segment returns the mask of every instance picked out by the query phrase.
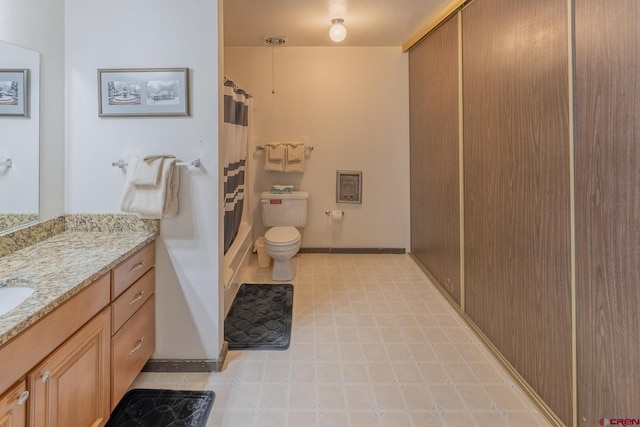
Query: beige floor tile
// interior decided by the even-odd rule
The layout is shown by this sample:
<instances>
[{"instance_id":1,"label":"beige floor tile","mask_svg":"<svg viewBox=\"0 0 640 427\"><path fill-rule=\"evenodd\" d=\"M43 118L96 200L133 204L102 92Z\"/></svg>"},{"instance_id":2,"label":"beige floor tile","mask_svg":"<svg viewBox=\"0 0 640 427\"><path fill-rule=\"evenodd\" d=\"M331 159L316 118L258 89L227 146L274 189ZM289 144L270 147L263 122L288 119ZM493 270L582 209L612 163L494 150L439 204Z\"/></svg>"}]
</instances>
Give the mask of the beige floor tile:
<instances>
[{"instance_id":1,"label":"beige floor tile","mask_svg":"<svg viewBox=\"0 0 640 427\"><path fill-rule=\"evenodd\" d=\"M483 386L479 384L462 384L458 390L460 396L469 410L478 411L489 411L494 405L494 403L487 393Z\"/></svg>"},{"instance_id":2,"label":"beige floor tile","mask_svg":"<svg viewBox=\"0 0 640 427\"><path fill-rule=\"evenodd\" d=\"M322 412L319 417L318 426L323 427L329 427L348 426L348 416L346 412Z\"/></svg>"},{"instance_id":3,"label":"beige floor tile","mask_svg":"<svg viewBox=\"0 0 640 427\"><path fill-rule=\"evenodd\" d=\"M291 378L294 383L316 383L316 364L311 362L291 361Z\"/></svg>"},{"instance_id":4,"label":"beige floor tile","mask_svg":"<svg viewBox=\"0 0 640 427\"><path fill-rule=\"evenodd\" d=\"M279 384L263 384L260 399L260 403L262 407L268 410L285 410L288 406L288 397L289 391L285 385Z\"/></svg>"},{"instance_id":5,"label":"beige floor tile","mask_svg":"<svg viewBox=\"0 0 640 427\"><path fill-rule=\"evenodd\" d=\"M445 425L442 419L435 414L426 412L409 412L409 415L413 423L413 426L420 427L441 427ZM461 426L473 426L472 420L471 423L465 424L458 424Z\"/></svg>"},{"instance_id":6,"label":"beige floor tile","mask_svg":"<svg viewBox=\"0 0 640 427\"><path fill-rule=\"evenodd\" d=\"M377 404L385 411L402 410L407 410L407 405L404 399L403 392L397 387L393 385L383 384L374 384L373 389Z\"/></svg>"},{"instance_id":7,"label":"beige floor tile","mask_svg":"<svg viewBox=\"0 0 640 427\"><path fill-rule=\"evenodd\" d=\"M345 390L347 401L347 406L349 410L356 411L369 411L375 407L376 401L373 391L372 386L368 384L352 384Z\"/></svg>"},{"instance_id":8,"label":"beige floor tile","mask_svg":"<svg viewBox=\"0 0 640 427\"><path fill-rule=\"evenodd\" d=\"M346 410L346 403L345 390L340 385L334 384L318 384L317 388L318 392L318 405L325 410Z\"/></svg>"},{"instance_id":9,"label":"beige floor tile","mask_svg":"<svg viewBox=\"0 0 640 427\"><path fill-rule=\"evenodd\" d=\"M367 412L349 412L350 426L353 427L377 427L381 426L379 418L375 413Z\"/></svg>"},{"instance_id":10,"label":"beige floor tile","mask_svg":"<svg viewBox=\"0 0 640 427\"><path fill-rule=\"evenodd\" d=\"M141 373L133 387L188 389L211 389L217 394L207 427L286 427L342 427L515 426L545 427L549 425L529 402L408 255L300 254L295 257L299 275L294 280L294 303L292 341L289 349L284 351L229 351L222 373ZM259 269L254 254L246 270L240 273L247 283L271 283L270 269Z\"/></svg>"},{"instance_id":11,"label":"beige floor tile","mask_svg":"<svg viewBox=\"0 0 640 427\"><path fill-rule=\"evenodd\" d=\"M402 412L391 412L387 413L383 413L381 417L381 421L382 421L381 425L384 427L405 427L411 425L411 419L408 413Z\"/></svg>"},{"instance_id":12,"label":"beige floor tile","mask_svg":"<svg viewBox=\"0 0 640 427\"><path fill-rule=\"evenodd\" d=\"M430 386L430 390L436 404L437 405L442 408L449 411L461 411L467 409L462 399L457 391L449 385L434 384Z\"/></svg>"},{"instance_id":13,"label":"beige floor tile","mask_svg":"<svg viewBox=\"0 0 640 427\"><path fill-rule=\"evenodd\" d=\"M309 427L313 427L317 426L318 420L318 416L313 412L296 412L292 411L288 413L287 426L292 427L301 426Z\"/></svg>"},{"instance_id":14,"label":"beige floor tile","mask_svg":"<svg viewBox=\"0 0 640 427\"><path fill-rule=\"evenodd\" d=\"M430 392L428 386L424 384L407 384L401 389L409 411L416 411L421 410L425 411L431 408L435 402L433 397Z\"/></svg>"},{"instance_id":15,"label":"beige floor tile","mask_svg":"<svg viewBox=\"0 0 640 427\"><path fill-rule=\"evenodd\" d=\"M292 386L289 390L289 398L288 402L290 410L300 410L309 411L313 409L314 405L317 405L318 399L317 386L314 384L298 384Z\"/></svg>"},{"instance_id":16,"label":"beige floor tile","mask_svg":"<svg viewBox=\"0 0 640 427\"><path fill-rule=\"evenodd\" d=\"M366 367L360 363L342 363L343 376L344 380L347 384L362 384L370 382L369 374Z\"/></svg>"},{"instance_id":17,"label":"beige floor tile","mask_svg":"<svg viewBox=\"0 0 640 427\"><path fill-rule=\"evenodd\" d=\"M492 425L490 424L483 426L478 425L474 423L474 418L471 413L457 412L451 412L442 414L442 421L444 426L449 427L471 426L484 427L492 427ZM517 427L516 425L511 427Z\"/></svg>"}]
</instances>

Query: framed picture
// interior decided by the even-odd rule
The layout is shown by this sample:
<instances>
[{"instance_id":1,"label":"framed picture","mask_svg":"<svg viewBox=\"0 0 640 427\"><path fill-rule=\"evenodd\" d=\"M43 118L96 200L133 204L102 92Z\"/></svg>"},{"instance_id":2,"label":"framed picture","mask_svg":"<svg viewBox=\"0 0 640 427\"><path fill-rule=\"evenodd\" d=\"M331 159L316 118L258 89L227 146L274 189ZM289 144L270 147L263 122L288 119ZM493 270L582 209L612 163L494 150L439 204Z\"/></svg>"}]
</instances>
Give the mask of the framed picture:
<instances>
[{"instance_id":1,"label":"framed picture","mask_svg":"<svg viewBox=\"0 0 640 427\"><path fill-rule=\"evenodd\" d=\"M19 116L28 117L29 113L28 105L29 103L29 69L0 69L0 116Z\"/></svg>"},{"instance_id":2,"label":"framed picture","mask_svg":"<svg viewBox=\"0 0 640 427\"><path fill-rule=\"evenodd\" d=\"M189 103L188 68L167 68L165 69L98 69L99 104L99 116L189 116Z\"/></svg>"}]
</instances>

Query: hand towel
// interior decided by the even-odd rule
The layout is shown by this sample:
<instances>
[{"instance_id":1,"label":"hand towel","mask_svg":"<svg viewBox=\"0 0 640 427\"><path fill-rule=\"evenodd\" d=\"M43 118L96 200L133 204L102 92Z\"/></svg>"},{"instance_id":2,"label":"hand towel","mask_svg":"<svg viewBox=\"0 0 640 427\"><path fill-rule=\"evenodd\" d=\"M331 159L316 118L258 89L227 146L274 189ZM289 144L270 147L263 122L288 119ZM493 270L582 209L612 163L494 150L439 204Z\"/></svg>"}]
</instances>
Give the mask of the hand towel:
<instances>
[{"instance_id":1,"label":"hand towel","mask_svg":"<svg viewBox=\"0 0 640 427\"><path fill-rule=\"evenodd\" d=\"M265 171L274 171L285 172L285 144L273 143L275 144L264 144L265 156L265 161L264 165Z\"/></svg>"},{"instance_id":2,"label":"hand towel","mask_svg":"<svg viewBox=\"0 0 640 427\"><path fill-rule=\"evenodd\" d=\"M171 218L177 216L178 212L179 202L178 204L179 178L179 169L175 162L172 166L169 180L169 184L166 190L166 198L164 208L164 218Z\"/></svg>"},{"instance_id":3,"label":"hand towel","mask_svg":"<svg viewBox=\"0 0 640 427\"><path fill-rule=\"evenodd\" d=\"M135 185L154 185L158 184L162 163L162 158L154 158L148 161L133 156L128 162L127 171L127 176L130 176L130 182Z\"/></svg>"},{"instance_id":4,"label":"hand towel","mask_svg":"<svg viewBox=\"0 0 640 427\"><path fill-rule=\"evenodd\" d=\"M157 185L138 185L131 183L135 178L132 173L128 169L126 178L125 187L120 205L123 212L135 213L144 218L152 218L157 219L165 217L171 217L177 215L178 205L177 194L179 186L179 172L175 164L176 160L173 156L169 157L163 157L160 159L161 165L160 174Z\"/></svg>"},{"instance_id":5,"label":"hand towel","mask_svg":"<svg viewBox=\"0 0 640 427\"><path fill-rule=\"evenodd\" d=\"M304 143L298 143L296 144L287 144L287 150L285 164L285 172L296 172L300 173L304 172L305 148Z\"/></svg>"}]
</instances>

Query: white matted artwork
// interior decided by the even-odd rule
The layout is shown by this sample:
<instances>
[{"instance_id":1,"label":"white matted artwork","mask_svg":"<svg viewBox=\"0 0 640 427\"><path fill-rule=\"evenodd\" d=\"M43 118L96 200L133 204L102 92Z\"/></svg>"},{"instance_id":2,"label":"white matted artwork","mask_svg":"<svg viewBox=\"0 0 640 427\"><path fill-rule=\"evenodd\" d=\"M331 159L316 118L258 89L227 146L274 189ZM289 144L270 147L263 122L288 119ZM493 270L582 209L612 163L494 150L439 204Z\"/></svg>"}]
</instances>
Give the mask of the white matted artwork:
<instances>
[{"instance_id":1,"label":"white matted artwork","mask_svg":"<svg viewBox=\"0 0 640 427\"><path fill-rule=\"evenodd\" d=\"M165 68L163 69L98 69L99 105L99 116L189 116L189 101L188 68Z\"/></svg>"},{"instance_id":2,"label":"white matted artwork","mask_svg":"<svg viewBox=\"0 0 640 427\"><path fill-rule=\"evenodd\" d=\"M20 116L29 117L28 105L29 95L29 69L0 69L0 116Z\"/></svg>"}]
</instances>

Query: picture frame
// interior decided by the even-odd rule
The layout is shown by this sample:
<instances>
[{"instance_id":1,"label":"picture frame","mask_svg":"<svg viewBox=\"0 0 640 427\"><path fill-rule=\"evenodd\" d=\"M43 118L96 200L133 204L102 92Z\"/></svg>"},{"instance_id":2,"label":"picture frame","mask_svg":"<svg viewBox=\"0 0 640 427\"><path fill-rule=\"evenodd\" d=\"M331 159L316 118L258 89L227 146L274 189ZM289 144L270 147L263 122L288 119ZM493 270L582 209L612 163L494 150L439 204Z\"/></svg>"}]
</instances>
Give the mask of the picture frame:
<instances>
[{"instance_id":1,"label":"picture frame","mask_svg":"<svg viewBox=\"0 0 640 427\"><path fill-rule=\"evenodd\" d=\"M14 116L29 117L29 69L0 69L0 116Z\"/></svg>"},{"instance_id":2,"label":"picture frame","mask_svg":"<svg viewBox=\"0 0 640 427\"><path fill-rule=\"evenodd\" d=\"M189 116L189 68L141 68L139 69L98 69L99 117L150 116Z\"/></svg>"},{"instance_id":3,"label":"picture frame","mask_svg":"<svg viewBox=\"0 0 640 427\"><path fill-rule=\"evenodd\" d=\"M362 171L354 171L338 170L336 173L336 203L343 203L362 204Z\"/></svg>"}]
</instances>

